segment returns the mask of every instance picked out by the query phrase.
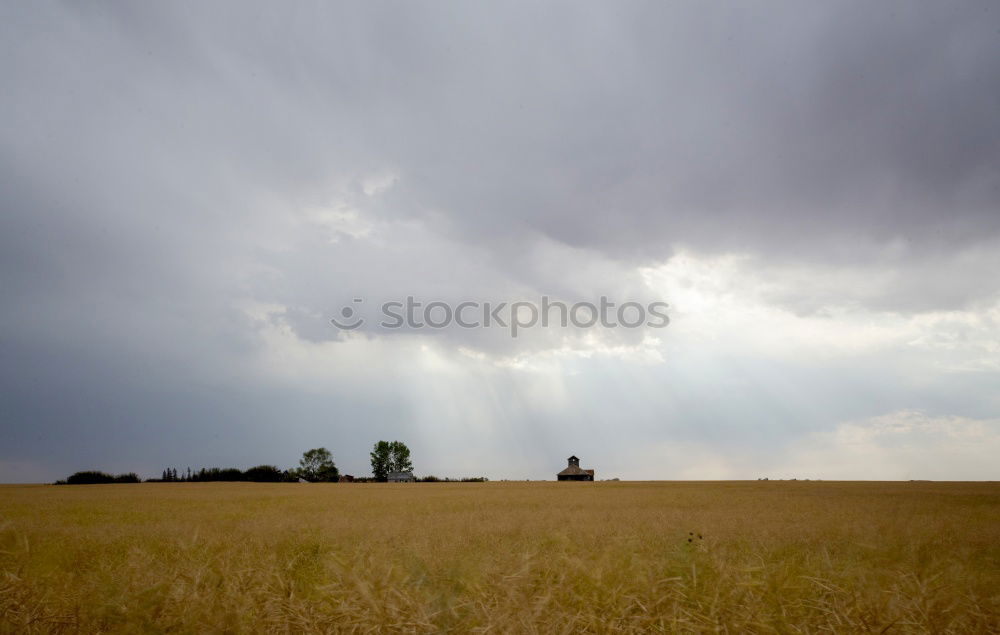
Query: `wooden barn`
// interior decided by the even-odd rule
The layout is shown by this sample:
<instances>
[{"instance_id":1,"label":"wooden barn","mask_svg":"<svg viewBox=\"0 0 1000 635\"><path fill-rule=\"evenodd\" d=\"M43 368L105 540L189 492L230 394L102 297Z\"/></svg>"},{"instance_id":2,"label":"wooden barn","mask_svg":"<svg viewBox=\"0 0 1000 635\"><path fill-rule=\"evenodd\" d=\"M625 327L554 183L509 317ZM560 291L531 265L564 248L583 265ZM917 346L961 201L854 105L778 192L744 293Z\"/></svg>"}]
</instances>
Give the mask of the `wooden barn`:
<instances>
[{"instance_id":1,"label":"wooden barn","mask_svg":"<svg viewBox=\"0 0 1000 635\"><path fill-rule=\"evenodd\" d=\"M582 469L579 465L579 458L575 456L568 457L568 466L557 474L557 481L594 481L594 469Z\"/></svg>"}]
</instances>

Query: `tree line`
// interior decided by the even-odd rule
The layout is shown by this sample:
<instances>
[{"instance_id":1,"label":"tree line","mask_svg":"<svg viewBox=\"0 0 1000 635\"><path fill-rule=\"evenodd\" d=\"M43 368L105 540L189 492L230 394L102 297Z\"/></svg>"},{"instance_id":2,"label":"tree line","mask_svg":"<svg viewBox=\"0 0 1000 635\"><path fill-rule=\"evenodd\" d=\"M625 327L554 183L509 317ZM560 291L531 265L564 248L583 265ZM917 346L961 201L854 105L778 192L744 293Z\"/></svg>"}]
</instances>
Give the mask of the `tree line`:
<instances>
[{"instance_id":1,"label":"tree line","mask_svg":"<svg viewBox=\"0 0 1000 635\"><path fill-rule=\"evenodd\" d=\"M272 465L260 465L244 470L235 467L225 468L212 467L179 471L175 468L164 468L159 478L147 478L147 482L339 482L342 478L330 451L323 446L305 451L298 466L284 470ZM386 482L392 473L412 472L413 468L410 449L401 441L387 441L381 440L375 443L370 454L372 477L348 478L353 481ZM62 484L138 483L142 480L134 473L113 475L98 471L81 471L55 483ZM424 482L481 482L487 480L483 477L452 479L427 476L416 480Z\"/></svg>"},{"instance_id":2,"label":"tree line","mask_svg":"<svg viewBox=\"0 0 1000 635\"><path fill-rule=\"evenodd\" d=\"M138 483L141 481L137 474L133 473L129 473L113 475L98 471L81 471L75 473L64 480L57 481L56 484L94 484L117 483Z\"/></svg>"}]
</instances>

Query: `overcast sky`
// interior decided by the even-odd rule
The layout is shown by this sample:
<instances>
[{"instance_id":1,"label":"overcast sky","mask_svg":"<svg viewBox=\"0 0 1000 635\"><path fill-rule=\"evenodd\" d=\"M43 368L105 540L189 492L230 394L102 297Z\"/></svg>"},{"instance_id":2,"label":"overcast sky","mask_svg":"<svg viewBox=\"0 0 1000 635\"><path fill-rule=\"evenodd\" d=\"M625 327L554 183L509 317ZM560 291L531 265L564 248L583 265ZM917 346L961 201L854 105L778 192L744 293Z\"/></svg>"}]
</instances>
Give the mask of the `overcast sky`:
<instances>
[{"instance_id":1,"label":"overcast sky","mask_svg":"<svg viewBox=\"0 0 1000 635\"><path fill-rule=\"evenodd\" d=\"M3 1L0 12L0 481L51 481L83 468L156 475L165 467L293 465L306 448L327 446L343 473L369 474L368 451L379 438L409 443L417 474L551 479L573 453L602 478L998 479L1000 423L1000 9L995 2L678 3L652 2L63 3ZM497 329L338 330L330 321L345 305L370 310L386 299L536 301L542 294L565 301L667 301L670 325L659 329L535 329L516 339Z\"/></svg>"}]
</instances>

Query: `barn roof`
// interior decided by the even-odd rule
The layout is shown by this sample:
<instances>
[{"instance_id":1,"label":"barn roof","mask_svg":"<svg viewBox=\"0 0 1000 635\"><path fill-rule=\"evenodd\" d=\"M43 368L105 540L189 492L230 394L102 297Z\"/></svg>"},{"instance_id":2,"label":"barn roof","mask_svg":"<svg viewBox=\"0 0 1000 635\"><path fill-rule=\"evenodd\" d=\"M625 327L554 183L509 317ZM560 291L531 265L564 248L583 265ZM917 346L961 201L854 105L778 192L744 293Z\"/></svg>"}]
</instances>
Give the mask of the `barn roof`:
<instances>
[{"instance_id":1,"label":"barn roof","mask_svg":"<svg viewBox=\"0 0 1000 635\"><path fill-rule=\"evenodd\" d=\"M578 466L574 465L570 465L558 473L557 476L579 475L583 475L592 474L592 472L583 469Z\"/></svg>"}]
</instances>

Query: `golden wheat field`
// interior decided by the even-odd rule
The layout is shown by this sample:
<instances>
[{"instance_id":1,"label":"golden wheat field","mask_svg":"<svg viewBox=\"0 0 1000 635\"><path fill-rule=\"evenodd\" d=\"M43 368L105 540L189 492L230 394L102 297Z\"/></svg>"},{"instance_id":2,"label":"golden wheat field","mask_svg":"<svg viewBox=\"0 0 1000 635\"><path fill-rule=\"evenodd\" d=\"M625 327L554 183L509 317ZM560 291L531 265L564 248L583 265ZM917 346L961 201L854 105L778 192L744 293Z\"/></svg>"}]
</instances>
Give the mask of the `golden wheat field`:
<instances>
[{"instance_id":1,"label":"golden wheat field","mask_svg":"<svg viewBox=\"0 0 1000 635\"><path fill-rule=\"evenodd\" d=\"M1000 628L1000 485L988 483L854 483L772 482L309 484L180 483L78 486L0 486L0 628L5 632L160 632L201 633L362 631L401 632L533 632L556 633L634 631L813 632L997 632Z\"/></svg>"}]
</instances>

